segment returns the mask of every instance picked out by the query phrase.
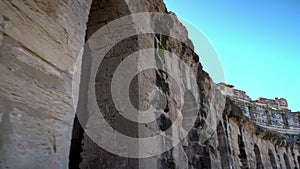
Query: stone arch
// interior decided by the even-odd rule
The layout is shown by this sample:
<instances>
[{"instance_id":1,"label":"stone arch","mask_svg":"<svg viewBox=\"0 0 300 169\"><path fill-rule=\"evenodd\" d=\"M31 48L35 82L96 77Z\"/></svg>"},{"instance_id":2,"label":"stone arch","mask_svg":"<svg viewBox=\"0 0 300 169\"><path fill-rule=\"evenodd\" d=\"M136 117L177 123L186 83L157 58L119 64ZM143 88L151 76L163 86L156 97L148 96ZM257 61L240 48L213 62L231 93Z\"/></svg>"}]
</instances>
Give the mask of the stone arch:
<instances>
[{"instance_id":1,"label":"stone arch","mask_svg":"<svg viewBox=\"0 0 300 169\"><path fill-rule=\"evenodd\" d=\"M220 155L221 161L221 165L223 169L229 169L231 168L230 161L230 155L228 143L225 133L224 129L221 122L220 121L217 127L217 132L219 145L218 148Z\"/></svg>"},{"instance_id":2,"label":"stone arch","mask_svg":"<svg viewBox=\"0 0 300 169\"><path fill-rule=\"evenodd\" d=\"M261 154L259 148L255 143L254 145L254 150L256 161L256 169L264 169L264 167L262 161Z\"/></svg>"},{"instance_id":3,"label":"stone arch","mask_svg":"<svg viewBox=\"0 0 300 169\"><path fill-rule=\"evenodd\" d=\"M286 167L286 169L291 169L291 167L288 156L287 156L285 152L284 155L283 155Z\"/></svg>"},{"instance_id":4,"label":"stone arch","mask_svg":"<svg viewBox=\"0 0 300 169\"><path fill-rule=\"evenodd\" d=\"M270 164L271 162L272 169L277 169L277 165L274 154L273 153L270 149L268 152L268 153L270 160Z\"/></svg>"},{"instance_id":5,"label":"stone arch","mask_svg":"<svg viewBox=\"0 0 300 169\"><path fill-rule=\"evenodd\" d=\"M241 135L238 135L238 140L239 150L240 154L238 155L240 159L241 164L242 164L241 168L243 169L244 168L249 168L247 157L246 149L245 144L243 140L242 132L240 128Z\"/></svg>"},{"instance_id":6,"label":"stone arch","mask_svg":"<svg viewBox=\"0 0 300 169\"><path fill-rule=\"evenodd\" d=\"M81 74L79 90L79 95L78 104L76 112L76 115L74 119L72 135L69 158L69 168L75 169L90 166L87 168L92 168L97 166L97 168L103 168L112 167L113 165L117 166L126 161L128 166L136 166L136 160L128 160L109 153L104 150L94 143L84 132L85 126L88 122L88 97L87 93L88 89L88 83L90 79L92 59L91 58L89 49L85 48L82 58L81 65L79 65L81 68ZM89 12L89 16L87 24L86 31L85 40L87 41L95 32L108 23L123 16L130 14L131 12L125 0L92 0L91 6ZM101 155L103 157L101 158L112 159L107 161L95 160L100 158ZM114 71L107 70L107 76ZM98 84L99 87L104 84ZM103 43L107 43L104 40Z\"/></svg>"}]
</instances>

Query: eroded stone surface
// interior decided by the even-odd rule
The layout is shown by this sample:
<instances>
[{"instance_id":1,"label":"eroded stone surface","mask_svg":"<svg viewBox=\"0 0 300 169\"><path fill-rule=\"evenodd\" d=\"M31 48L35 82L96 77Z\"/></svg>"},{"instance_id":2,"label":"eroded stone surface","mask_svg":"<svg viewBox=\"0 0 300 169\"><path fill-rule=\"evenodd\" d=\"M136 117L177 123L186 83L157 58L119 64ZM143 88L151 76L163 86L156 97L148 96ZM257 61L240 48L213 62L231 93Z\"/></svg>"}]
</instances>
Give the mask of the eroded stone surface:
<instances>
[{"instance_id":1,"label":"eroded stone surface","mask_svg":"<svg viewBox=\"0 0 300 169\"><path fill-rule=\"evenodd\" d=\"M193 51L193 47L182 24L174 17L166 23L174 26L166 27L165 22L158 20L152 23L151 29L161 29L167 32L172 32L182 38L182 43L173 38L157 34L147 34L129 37L114 47L104 60L95 79L90 79L93 62L88 50L81 59L84 41L109 22L129 14L139 12L155 12L166 13L175 16L172 12L168 12L162 0L147 1L125 0L126 1L108 0L84 0L46 1L40 2L31 0L21 1L0 0L0 135L0 168L67 168L70 160L69 168L187 168L191 169L202 168L300 168L299 139L299 113L291 112L285 99L261 99L253 101L243 92L225 84L214 84L207 73L203 71L197 55ZM182 64L166 59L158 49L155 64L162 66L162 71L154 70L142 70L130 85L130 96L134 105L143 110L151 106L149 95L154 90L161 89L166 96L168 104L161 108L161 116L151 123L143 124L133 123L123 118L115 108L113 102L109 100L110 84L115 68L131 53L141 49L158 47L163 44L165 49L176 54L192 69L191 73L183 68ZM95 90L98 106L102 109L106 119L117 130L131 137L149 137L159 134L169 137L183 138L182 142L163 154L141 159L127 158L112 154L99 147L84 131L92 130L97 121L92 116L88 116L81 125L74 119L76 108L78 114L90 113L94 110L89 104L90 99L87 94L89 87L84 83L96 79ZM135 31L135 20L130 20L128 25L117 27L107 27L106 29L114 33L114 38L120 36L119 32L126 30L130 32ZM198 92L187 92L181 97L179 91L193 83L188 73L196 77ZM181 76L180 85L176 86L172 80L164 71L175 72ZM112 40L102 35L96 38L102 49ZM180 116L188 118L176 123L171 132L166 129ZM164 143L158 138L155 147L147 147L159 150ZM143 62L138 59L133 64L139 69ZM199 110L190 109L196 102L200 105ZM189 131L184 130L185 125L193 125ZM138 151L144 147L137 146L133 151ZM124 154L128 151L125 145Z\"/></svg>"},{"instance_id":2,"label":"eroded stone surface","mask_svg":"<svg viewBox=\"0 0 300 169\"><path fill-rule=\"evenodd\" d=\"M0 102L1 126L0 147L1 154L0 161L0 168L67 168L72 127L75 113L73 102L73 97L76 98L72 93L72 81L78 85L78 80L73 79L73 75L74 65L77 59L82 57L79 54L83 46L86 26L87 17L89 11L90 1L45 1L41 2L35 1L11 1L1 0L0 3L0 70Z\"/></svg>"}]
</instances>

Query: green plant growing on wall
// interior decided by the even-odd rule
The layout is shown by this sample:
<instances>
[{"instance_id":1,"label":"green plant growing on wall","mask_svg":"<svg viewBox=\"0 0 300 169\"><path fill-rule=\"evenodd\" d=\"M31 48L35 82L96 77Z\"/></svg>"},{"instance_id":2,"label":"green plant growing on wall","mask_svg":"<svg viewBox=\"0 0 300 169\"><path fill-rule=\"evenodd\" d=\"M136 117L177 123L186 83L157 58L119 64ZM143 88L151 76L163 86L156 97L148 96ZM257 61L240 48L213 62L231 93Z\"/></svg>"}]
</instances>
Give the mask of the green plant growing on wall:
<instances>
[{"instance_id":1,"label":"green plant growing on wall","mask_svg":"<svg viewBox=\"0 0 300 169\"><path fill-rule=\"evenodd\" d=\"M166 50L166 36L164 35L160 35L160 41L158 45L159 47L159 53L160 57L164 60L165 59L165 55L164 50Z\"/></svg>"}]
</instances>

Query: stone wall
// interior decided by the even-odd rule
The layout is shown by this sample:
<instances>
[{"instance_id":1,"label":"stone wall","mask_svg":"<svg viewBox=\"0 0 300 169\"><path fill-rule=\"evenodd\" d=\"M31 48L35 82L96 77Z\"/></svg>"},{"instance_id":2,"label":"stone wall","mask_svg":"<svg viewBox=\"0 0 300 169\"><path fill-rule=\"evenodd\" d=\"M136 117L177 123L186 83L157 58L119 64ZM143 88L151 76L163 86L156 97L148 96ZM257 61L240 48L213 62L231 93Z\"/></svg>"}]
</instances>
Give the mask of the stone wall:
<instances>
[{"instance_id":1,"label":"stone wall","mask_svg":"<svg viewBox=\"0 0 300 169\"><path fill-rule=\"evenodd\" d=\"M227 97L227 104L224 113L227 116L225 121L228 121L225 126L225 128L228 128L228 135L230 144L233 151L231 154L235 161L233 164L238 168L243 168L241 161L245 161L244 168L257 168L258 162L258 158L262 158L259 164L265 168L288 168L287 165L289 165L293 168L299 168L300 163L296 160L299 156L299 142L294 140L286 139L286 137L276 129L271 129L261 126L254 122L248 117L244 115L242 110L236 100L233 100ZM289 157L286 161L284 158L285 155ZM257 151L253 151L256 146ZM244 154L240 151L245 150Z\"/></svg>"},{"instance_id":2,"label":"stone wall","mask_svg":"<svg viewBox=\"0 0 300 169\"><path fill-rule=\"evenodd\" d=\"M264 127L284 133L295 135L299 135L300 125L300 114L297 112L293 112L288 109L288 105L287 100L283 98L277 99L279 98L272 99L260 98L256 100L252 101L252 99L247 96L246 93L242 91L243 94L241 95L241 91L233 88L233 86L227 85L223 83L218 85L218 89L225 95L231 98L241 109L243 114L257 124ZM237 92L239 94L233 94Z\"/></svg>"},{"instance_id":3,"label":"stone wall","mask_svg":"<svg viewBox=\"0 0 300 169\"><path fill-rule=\"evenodd\" d=\"M19 1L0 0L0 7L0 118L0 168L67 168L71 135L75 113L76 104L78 96L79 76L80 71L76 74L75 70L76 64L80 65L86 27L91 1L52 0L38 1L31 0Z\"/></svg>"},{"instance_id":4,"label":"stone wall","mask_svg":"<svg viewBox=\"0 0 300 169\"><path fill-rule=\"evenodd\" d=\"M233 89L229 84L215 85L207 73L203 71L186 30L173 13L168 12L162 0L143 1L129 0L100 0L32 1L16 1L0 0L0 132L0 168L103 168L187 168L191 169L202 168L300 168L299 140L299 115L288 110L288 103L283 99L270 100L262 99L253 102L243 91ZM143 124L134 123L122 117L120 112L115 109L110 91L113 74L119 65L129 55L139 50L155 47L155 64L160 66L161 70L140 70L145 63L142 59L144 53L138 53L139 57L131 62L132 68L140 72L132 81L129 89L130 99L134 106L143 110L149 108L152 90L162 90L167 101L160 110L161 115L151 123ZM153 150L160 150L168 138L181 138L181 142L165 153L145 158L127 158L110 153L97 145L88 133L93 130L97 123L95 114L96 110L92 102L91 92L95 94L97 105L106 119L115 130L132 137L149 137L158 134L161 139L154 140ZM103 51L113 38L118 38L123 31L129 34L136 31L137 19L128 17L125 24L107 28L108 23L123 16L139 12L157 12L170 14L169 21L158 17L151 25L151 33L135 35L122 40L109 51L101 64L97 66L91 54ZM112 36L105 34L91 38L101 47L95 49L91 42L84 46L84 42L92 37L93 33L104 27ZM130 151L140 151L146 148L133 142L122 147L125 154ZM160 51L162 43L164 49L177 55L183 63L175 62ZM167 130L177 117L185 117L175 124L171 131ZM195 77L198 91L190 84L194 83L190 75ZM99 141L108 142L114 139L99 137ZM174 80L177 76L181 79L176 87ZM173 78L164 72L176 72ZM184 131L186 125L193 126L190 130ZM189 108L199 104L199 110ZM165 31L164 33L156 33L157 29ZM190 71L182 65L188 64ZM109 130L100 129L103 134ZM98 72L96 76L92 76L94 71ZM173 32L172 37L165 36ZM112 146L120 147L111 142Z\"/></svg>"},{"instance_id":5,"label":"stone wall","mask_svg":"<svg viewBox=\"0 0 300 169\"><path fill-rule=\"evenodd\" d=\"M223 83L219 83L218 85L217 83L217 88L220 90L223 95L231 96L237 98L247 101L251 101L251 98L247 95L245 91L241 91L241 90L234 89L234 86L232 85L227 84Z\"/></svg>"},{"instance_id":6,"label":"stone wall","mask_svg":"<svg viewBox=\"0 0 300 169\"><path fill-rule=\"evenodd\" d=\"M286 109L288 108L288 104L286 99L282 98L269 99L265 98L259 98L255 101L258 103L260 103L268 105L271 107L281 109Z\"/></svg>"},{"instance_id":7,"label":"stone wall","mask_svg":"<svg viewBox=\"0 0 300 169\"><path fill-rule=\"evenodd\" d=\"M225 97L221 95L211 80L207 73L203 72L197 55L193 52L191 42L187 37L187 31L172 13L173 18L167 20L162 20L159 17L155 22L151 23L153 34L147 34L135 36L124 40L113 48L113 52L106 55L99 68L93 62L88 60L89 54L83 56L83 65L87 63L92 70L88 70L82 73L82 78L87 80L82 81L81 88L85 82L94 81L93 77L87 79L93 69L99 69L96 78L95 89L98 105L105 117L111 120L111 124L115 129L124 134L132 136L147 137L155 135L161 135L163 140L166 137L181 137L184 123L176 124L169 135L165 128L169 127L165 121L170 121L174 122L174 118L191 110L182 110L178 108L193 104L193 96L202 105L200 112L192 112L198 120L194 128L196 136L190 136L197 140L191 140L199 143L212 135L217 124L217 120L224 108L225 102ZM156 70L144 70L139 73L133 83L134 88L130 89L131 96L135 98L138 94L138 100L131 100L138 108L145 109L149 106L149 95L153 90L161 89L167 96L168 104L156 121L145 124L136 124L122 118L115 109L109 93L107 93L114 73L117 66L130 54L138 50L156 47L163 41L165 37L166 49L176 54L191 68L192 72L183 69L183 65L169 60L160 54L159 48L155 50L156 56L156 64L161 66L162 71ZM83 138L83 146L81 154L82 161L78 165L82 168L95 168L95 166L102 168L169 168L167 167L187 168L189 164L189 160L184 149L191 149L187 143L184 145L180 144L163 154L152 157L137 159L125 158L114 155L99 147L85 134ZM126 3L119 3L118 6L114 6L114 2L105 3L101 1L94 1L91 8L93 9L89 19L87 32L94 32L106 23L120 17L124 14L130 14L131 10L149 12L167 12L162 2L158 3L140 3L133 6L126 6ZM180 96L179 89L185 91L192 82L188 75L192 73L196 80L194 85L199 85L200 93L192 90L195 96L187 94ZM90 114L95 110L91 102L93 96L83 96L83 99L78 99L82 102L88 101L87 106L83 114ZM175 87L170 76L163 72L177 72L177 76L182 76L179 86ZM92 131L88 126L93 126L97 125L96 116L90 115L87 120L85 130ZM166 35L173 31L177 32L176 36L182 41L154 32L159 29ZM110 15L106 21L93 16L94 13L102 16ZM142 60L135 60L133 65L136 65L135 69L138 69L139 65L144 63ZM131 24L124 25L120 29L130 32ZM159 139L155 141L156 147L163 146L163 141ZM83 91L90 90L93 94L93 86L87 86ZM118 16L111 15L108 12L116 14L119 10L124 12ZM163 21L166 21L173 26L171 28L164 25ZM101 41L101 37L94 38L104 45L99 46L105 46L105 42ZM120 30L114 28L111 32L120 32ZM138 151L144 147L138 147L134 148ZM193 125L193 121L189 121L189 125ZM96 48L94 52L98 52L99 48ZM134 20L128 22L134 24ZM204 137L198 138L200 134ZM125 150L129 147L124 146ZM98 138L102 138L99 134ZM92 53L94 49L91 48ZM218 104L212 104L218 102Z\"/></svg>"}]
</instances>

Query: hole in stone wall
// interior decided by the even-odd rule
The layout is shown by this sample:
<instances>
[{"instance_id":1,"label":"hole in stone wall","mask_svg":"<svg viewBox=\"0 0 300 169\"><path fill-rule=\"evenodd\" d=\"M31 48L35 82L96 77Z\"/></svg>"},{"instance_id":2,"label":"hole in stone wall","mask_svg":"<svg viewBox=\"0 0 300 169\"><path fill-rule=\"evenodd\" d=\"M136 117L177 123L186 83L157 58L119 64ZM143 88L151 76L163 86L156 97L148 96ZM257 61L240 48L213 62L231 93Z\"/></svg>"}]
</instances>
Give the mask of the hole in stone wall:
<instances>
[{"instance_id":1,"label":"hole in stone wall","mask_svg":"<svg viewBox=\"0 0 300 169\"><path fill-rule=\"evenodd\" d=\"M157 119L157 121L156 119L159 128L160 128L161 131L165 131L169 129L171 127L172 123L172 122L166 115L162 114Z\"/></svg>"},{"instance_id":2,"label":"hole in stone wall","mask_svg":"<svg viewBox=\"0 0 300 169\"><path fill-rule=\"evenodd\" d=\"M260 151L257 145L255 143L254 147L254 151L256 160L256 168L259 169L264 169L263 165Z\"/></svg>"}]
</instances>

